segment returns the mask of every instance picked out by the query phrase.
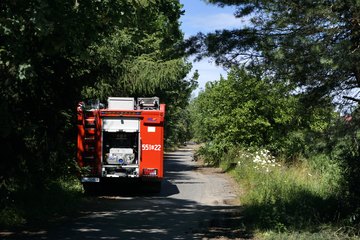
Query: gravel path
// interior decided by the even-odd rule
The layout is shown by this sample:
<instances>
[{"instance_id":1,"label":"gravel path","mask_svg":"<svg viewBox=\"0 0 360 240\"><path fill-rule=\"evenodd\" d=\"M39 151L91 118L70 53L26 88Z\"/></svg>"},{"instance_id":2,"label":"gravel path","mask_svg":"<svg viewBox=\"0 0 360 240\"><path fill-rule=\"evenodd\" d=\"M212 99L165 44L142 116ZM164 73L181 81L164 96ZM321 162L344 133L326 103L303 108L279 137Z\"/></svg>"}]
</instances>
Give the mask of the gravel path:
<instances>
[{"instance_id":1,"label":"gravel path","mask_svg":"<svg viewBox=\"0 0 360 240\"><path fill-rule=\"evenodd\" d=\"M240 208L236 189L233 180L217 169L203 167L193 160L194 146L190 145L173 152L165 153L165 168L166 174L161 193L156 195L142 194L144 193L118 194L114 196L102 196L90 198L88 207L84 209L79 217L68 219L44 228L40 227L29 230L22 230L15 233L9 232L6 238L13 239L144 239L148 240L153 239L245 239L251 237L239 230ZM5 238L5 235L0 236Z\"/></svg>"}]
</instances>

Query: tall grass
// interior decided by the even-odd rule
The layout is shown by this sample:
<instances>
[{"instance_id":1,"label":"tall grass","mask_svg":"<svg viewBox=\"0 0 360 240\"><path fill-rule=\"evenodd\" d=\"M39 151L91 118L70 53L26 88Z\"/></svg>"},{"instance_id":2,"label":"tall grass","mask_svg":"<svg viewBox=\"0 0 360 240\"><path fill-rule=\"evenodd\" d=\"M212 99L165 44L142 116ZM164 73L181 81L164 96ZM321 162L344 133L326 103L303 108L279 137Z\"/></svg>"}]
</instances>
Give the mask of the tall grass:
<instances>
[{"instance_id":1,"label":"tall grass","mask_svg":"<svg viewBox=\"0 0 360 240\"><path fill-rule=\"evenodd\" d=\"M266 150L256 151L233 149L224 156L221 163L221 167L229 171L237 179L245 194L240 198L244 209L243 213L245 217L244 224L264 238L275 239L336 239L336 237L353 239L342 227L342 231L336 231L341 218L340 214L341 184L342 178L340 165L323 155L319 155L309 159L300 159L294 164L290 165L276 159ZM336 230L324 230L324 228Z\"/></svg>"},{"instance_id":2,"label":"tall grass","mask_svg":"<svg viewBox=\"0 0 360 240\"><path fill-rule=\"evenodd\" d=\"M40 223L45 223L52 219L78 212L78 210L83 200L83 189L81 183L75 178L69 178L65 179L58 179L48 184L46 188L38 189L23 189L15 187L8 197L8 201L3 209L0 210L0 227L7 228L17 227L25 224Z\"/></svg>"}]
</instances>

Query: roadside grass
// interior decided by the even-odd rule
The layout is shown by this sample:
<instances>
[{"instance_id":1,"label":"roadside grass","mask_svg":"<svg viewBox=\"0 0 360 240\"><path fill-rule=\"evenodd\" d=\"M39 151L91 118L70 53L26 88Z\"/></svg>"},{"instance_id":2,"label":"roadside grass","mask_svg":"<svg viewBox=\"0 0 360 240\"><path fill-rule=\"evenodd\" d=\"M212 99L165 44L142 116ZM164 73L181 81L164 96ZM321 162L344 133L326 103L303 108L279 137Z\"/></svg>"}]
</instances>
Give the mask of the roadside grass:
<instances>
[{"instance_id":1,"label":"roadside grass","mask_svg":"<svg viewBox=\"0 0 360 240\"><path fill-rule=\"evenodd\" d=\"M242 204L244 220L239 224L245 226L250 231L254 232L256 237L262 239L359 239L360 230L347 227L340 210L341 200L341 175L340 166L323 155L319 155L311 159L299 159L296 164L290 165L276 159L266 150L254 152L246 150L233 150L224 156L220 165L224 170L232 174L242 187L244 193L240 200Z\"/></svg>"},{"instance_id":2,"label":"roadside grass","mask_svg":"<svg viewBox=\"0 0 360 240\"><path fill-rule=\"evenodd\" d=\"M350 233L349 232L342 229L329 229L325 228L315 232L298 231L286 232L278 232L270 231L259 233L257 234L259 238L269 240L326 240L354 240L359 239L359 237Z\"/></svg>"},{"instance_id":3,"label":"roadside grass","mask_svg":"<svg viewBox=\"0 0 360 240\"><path fill-rule=\"evenodd\" d=\"M44 189L20 190L14 191L9 194L8 201L4 203L5 207L0 212L0 228L10 228L19 227L25 224L45 224L57 219L77 213L84 199L83 194L83 189L81 184L75 177L70 179L60 179L51 183Z\"/></svg>"}]
</instances>

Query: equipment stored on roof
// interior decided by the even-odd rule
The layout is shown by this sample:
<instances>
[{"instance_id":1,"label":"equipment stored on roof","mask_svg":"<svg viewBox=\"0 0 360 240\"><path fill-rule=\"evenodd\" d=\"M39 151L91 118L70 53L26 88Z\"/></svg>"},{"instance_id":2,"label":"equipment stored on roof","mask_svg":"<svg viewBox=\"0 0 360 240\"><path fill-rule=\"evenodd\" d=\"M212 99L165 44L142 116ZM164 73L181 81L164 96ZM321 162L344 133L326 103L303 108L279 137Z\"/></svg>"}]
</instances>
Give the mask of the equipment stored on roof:
<instances>
[{"instance_id":1,"label":"equipment stored on roof","mask_svg":"<svg viewBox=\"0 0 360 240\"><path fill-rule=\"evenodd\" d=\"M163 147L165 104L159 104L159 97L141 98L108 97L107 107L97 101L80 102L77 109L77 124L78 128L77 149L77 161L80 168L84 170L81 177L81 181L86 185L88 183L95 184L109 178L135 178L143 181L152 182L160 189L163 176Z\"/></svg>"}]
</instances>

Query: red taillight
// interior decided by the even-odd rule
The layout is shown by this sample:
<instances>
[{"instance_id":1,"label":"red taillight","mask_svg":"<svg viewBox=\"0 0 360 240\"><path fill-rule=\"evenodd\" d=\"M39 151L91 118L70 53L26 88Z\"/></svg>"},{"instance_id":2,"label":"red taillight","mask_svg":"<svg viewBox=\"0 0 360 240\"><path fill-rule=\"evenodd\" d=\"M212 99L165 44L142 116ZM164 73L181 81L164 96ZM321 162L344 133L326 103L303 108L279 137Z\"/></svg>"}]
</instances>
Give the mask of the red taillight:
<instances>
[{"instance_id":1,"label":"red taillight","mask_svg":"<svg viewBox=\"0 0 360 240\"><path fill-rule=\"evenodd\" d=\"M158 174L157 175L158 170L156 169L151 169L145 168L147 169L143 169L143 175L146 176L157 176Z\"/></svg>"}]
</instances>

